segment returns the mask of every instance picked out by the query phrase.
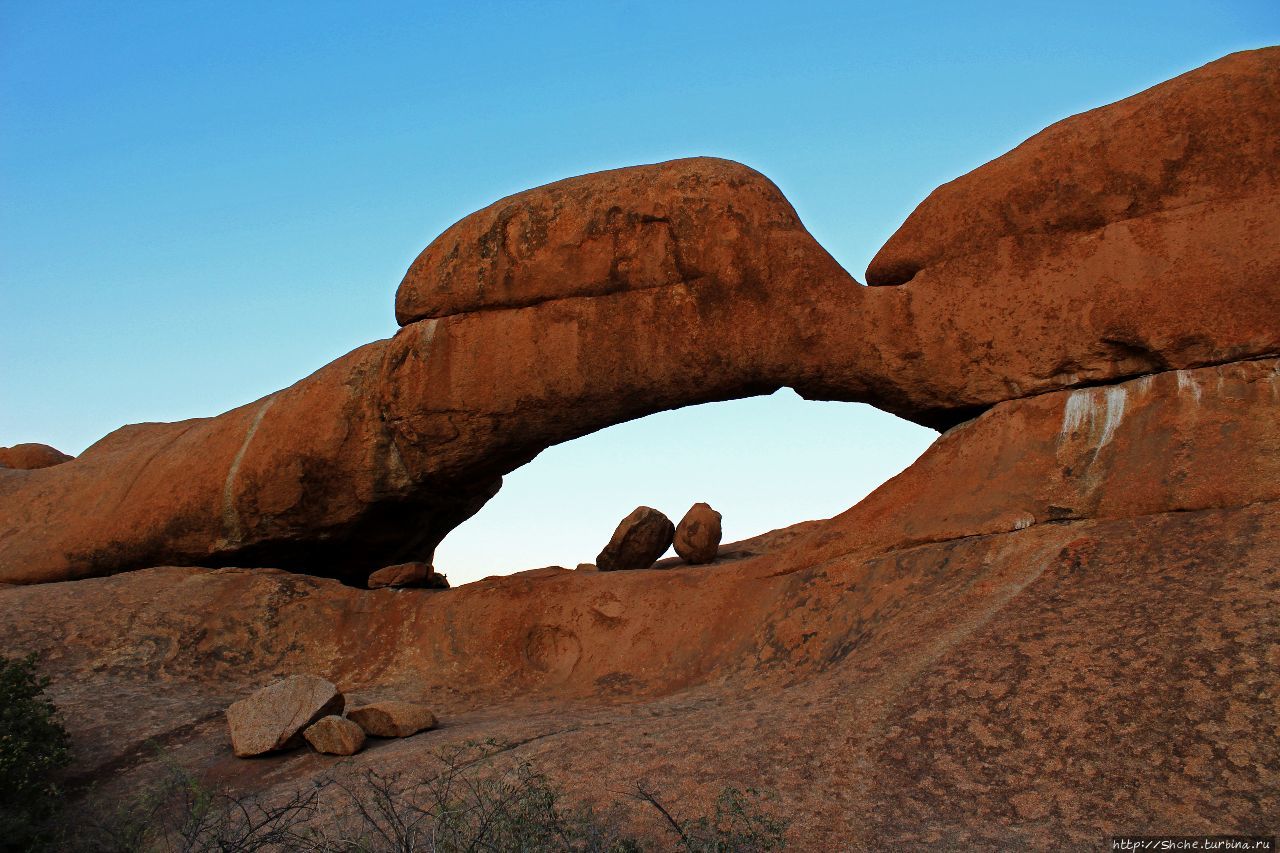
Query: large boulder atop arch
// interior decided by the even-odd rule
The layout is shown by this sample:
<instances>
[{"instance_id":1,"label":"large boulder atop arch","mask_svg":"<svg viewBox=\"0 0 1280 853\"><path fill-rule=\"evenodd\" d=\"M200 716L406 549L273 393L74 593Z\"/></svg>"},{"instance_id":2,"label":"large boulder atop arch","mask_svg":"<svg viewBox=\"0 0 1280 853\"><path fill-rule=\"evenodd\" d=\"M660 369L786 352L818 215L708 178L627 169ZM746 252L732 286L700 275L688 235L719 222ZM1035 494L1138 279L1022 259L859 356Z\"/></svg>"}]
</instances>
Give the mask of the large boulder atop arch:
<instances>
[{"instance_id":1,"label":"large boulder atop arch","mask_svg":"<svg viewBox=\"0 0 1280 853\"><path fill-rule=\"evenodd\" d=\"M460 221L423 253L401 285L397 308L405 326L392 338L359 348L285 390L214 418L126 427L101 440L74 461L37 471L0 471L0 582L30 583L106 574L160 564L277 566L363 582L372 570L397 562L430 561L435 544L494 495L504 475L553 445L651 412L793 387L805 397L866 402L932 427L947 429L1004 401L1152 373L1280 353L1280 193L1275 192L1276 82L1280 77L1280 48L1232 56L1113 106L1065 121L1044 137L1085 143L1030 143L967 177L924 204L872 266L876 282L904 280L904 264L919 269L903 286L863 288L803 228L790 205L768 180L742 165L704 158L586 176L514 196ZM1090 192L1060 193L1060 187L1107 187L1144 152L1172 165L1168 182L1154 164L1137 170L1131 204L1092 202ZM944 254L918 222L933 222L955 252ZM1250 182L1235 183L1221 164L1229 160ZM1065 158L1094 139L1097 156Z\"/></svg>"},{"instance_id":2,"label":"large boulder atop arch","mask_svg":"<svg viewBox=\"0 0 1280 853\"><path fill-rule=\"evenodd\" d=\"M790 258L787 249L813 249L799 218L778 189L763 175L738 163L706 156L601 172L567 179L512 195L462 219L430 243L412 264L396 293L396 314L399 324L475 311L532 306L550 300L608 295L628 291L677 285L711 276L726 293L752 288L763 298Z\"/></svg>"}]
</instances>

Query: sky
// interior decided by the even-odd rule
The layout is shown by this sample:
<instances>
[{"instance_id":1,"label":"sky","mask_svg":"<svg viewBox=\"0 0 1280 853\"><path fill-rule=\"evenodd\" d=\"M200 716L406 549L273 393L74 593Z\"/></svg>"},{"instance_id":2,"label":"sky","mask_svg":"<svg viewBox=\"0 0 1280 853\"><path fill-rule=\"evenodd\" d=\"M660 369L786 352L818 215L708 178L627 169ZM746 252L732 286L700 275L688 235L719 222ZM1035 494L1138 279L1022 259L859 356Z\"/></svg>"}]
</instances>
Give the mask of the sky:
<instances>
[{"instance_id":1,"label":"sky","mask_svg":"<svg viewBox=\"0 0 1280 853\"><path fill-rule=\"evenodd\" d=\"M558 3L4 2L0 3L0 446L37 440L75 454L122 424L213 415L285 387L354 347L394 333L393 292L414 256L445 227L502 196L571 175L692 155L727 156L760 170L780 186L816 238L859 279L877 249L931 189L992 159L1058 119L1126 96L1231 52L1280 42L1280 2L991 3L611 2ZM785 389L772 396L661 413L550 449L511 476L499 496L440 545L435 564L456 582L523 569L593 560L618 520L639 504L651 504L677 520L694 500L707 500L724 513L726 541L844 510L921 454L937 434L862 405L807 402Z\"/></svg>"}]
</instances>

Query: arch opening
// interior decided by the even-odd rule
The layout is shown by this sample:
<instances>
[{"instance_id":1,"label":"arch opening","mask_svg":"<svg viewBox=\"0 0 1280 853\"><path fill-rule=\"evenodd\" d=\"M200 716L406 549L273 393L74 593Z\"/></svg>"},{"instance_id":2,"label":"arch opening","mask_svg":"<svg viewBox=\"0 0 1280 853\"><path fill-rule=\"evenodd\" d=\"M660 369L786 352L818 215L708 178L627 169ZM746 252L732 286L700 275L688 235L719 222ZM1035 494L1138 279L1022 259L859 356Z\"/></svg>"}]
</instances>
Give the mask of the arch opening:
<instances>
[{"instance_id":1,"label":"arch opening","mask_svg":"<svg viewBox=\"0 0 1280 853\"><path fill-rule=\"evenodd\" d=\"M621 423L554 446L505 477L502 489L478 513L449 533L436 549L434 564L455 586L488 577L550 566L573 567L594 560L620 520L638 505L655 507L677 522L694 502L705 501L723 514L723 545L805 521L828 518L847 509L914 462L938 436L937 432L864 404L805 400L786 387L770 395L695 405Z\"/></svg>"}]
</instances>

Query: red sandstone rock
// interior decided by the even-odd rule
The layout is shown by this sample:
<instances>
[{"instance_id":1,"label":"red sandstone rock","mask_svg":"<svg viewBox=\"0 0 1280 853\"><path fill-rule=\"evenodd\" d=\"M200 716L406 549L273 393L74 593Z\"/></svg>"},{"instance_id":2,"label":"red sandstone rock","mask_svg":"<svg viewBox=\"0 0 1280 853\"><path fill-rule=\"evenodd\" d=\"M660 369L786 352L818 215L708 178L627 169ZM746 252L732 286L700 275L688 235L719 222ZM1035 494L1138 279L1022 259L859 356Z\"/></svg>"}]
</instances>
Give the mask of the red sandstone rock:
<instances>
[{"instance_id":1,"label":"red sandstone rock","mask_svg":"<svg viewBox=\"0 0 1280 853\"><path fill-rule=\"evenodd\" d=\"M1033 235L1064 237L1094 233L1114 223L1168 214L1200 204L1264 198L1277 192L1280 174L1280 47L1235 53L1121 101L1062 120L1039 133L1010 152L933 191L873 259L866 273L869 285L896 285L910 280L919 271L948 260L981 254L988 265L1004 265L1010 239Z\"/></svg>"},{"instance_id":2,"label":"red sandstone rock","mask_svg":"<svg viewBox=\"0 0 1280 853\"><path fill-rule=\"evenodd\" d=\"M883 247L867 270L869 284L901 284L898 303L911 313L911 327L888 333L915 336L924 328L949 329L937 345L917 346L923 364L945 353L948 370L972 377L964 393L985 396L980 387L997 378L986 364L995 355L1012 396L1026 396L1040 389L1106 382L1140 374L1233 361L1245 350L1255 356L1280 352L1270 331L1280 317L1280 160L1280 47L1234 54L1124 100L1057 123L1001 157L933 191Z\"/></svg>"},{"instance_id":3,"label":"red sandstone rock","mask_svg":"<svg viewBox=\"0 0 1280 853\"><path fill-rule=\"evenodd\" d=\"M650 507L640 506L620 522L609 542L597 558L596 567L602 572L645 569L650 568L672 544L674 528L670 520L661 512Z\"/></svg>"},{"instance_id":4,"label":"red sandstone rock","mask_svg":"<svg viewBox=\"0 0 1280 853\"><path fill-rule=\"evenodd\" d=\"M920 268L905 287L848 290L790 226L767 231L761 252L798 270L727 290L715 276L585 297L543 288L552 279L523 248L501 261L506 292L485 310L415 323L268 400L215 419L124 430L73 463L37 472L0 471L0 578L43 579L130 566L160 554L319 560L322 572L386 564L415 513L432 519L424 547L463 506L478 506L497 475L548 444L646 411L793 382L808 393L864 399L941 425L979 415L950 429L913 466L844 514L725 548L741 556L712 572L676 569L662 574L547 570L472 584L442 596L406 596L271 570L152 569L67 583L0 588L0 634L15 653L38 652L77 747L73 776L131 794L158 768L135 744L162 740L169 758L252 792L283 795L318 772L305 760L227 768L218 710L269 675L320 670L375 695L424 695L458 723L427 740L433 749L491 736L511 743L511 757L553 763L575 797L594 797L604 780L661 779L672 798L705 796L709 785L740 780L780 792L796 849L909 847L1055 849L1145 829L1204 834L1271 831L1280 787L1280 744L1274 736L1280 540L1280 365L1276 353L1274 194L1238 195L1219 158L1233 156L1253 187L1273 180L1266 139L1193 131L1217 107L1195 80L1235 74L1215 98L1266 117L1276 50L1231 57L1173 85L1087 144L1120 154L1044 163L965 182L979 204L932 221L960 255L930 255L928 228L907 227L893 252ZM1171 164L1166 187L1140 165L1128 207L1110 197L1126 152L1173 150L1184 131L1195 143ZM353 770L416 772L428 745L408 740L352 759ZM1104 194L1058 192L1096 179ZM1019 199L1003 212L987 190Z\"/></svg>"},{"instance_id":5,"label":"red sandstone rock","mask_svg":"<svg viewBox=\"0 0 1280 853\"><path fill-rule=\"evenodd\" d=\"M711 275L724 293L764 286L780 272L766 244L776 232L804 233L798 218L776 187L763 176L736 163L712 158L693 158L574 177L513 195L464 218L433 241L414 261L396 294L396 313L399 324L488 309L522 307L564 298L602 296L643 289L676 286Z\"/></svg>"},{"instance_id":6,"label":"red sandstone rock","mask_svg":"<svg viewBox=\"0 0 1280 853\"><path fill-rule=\"evenodd\" d=\"M695 503L685 515L675 529L674 546L676 553L688 564L705 564L716 560L722 535L721 525L722 515L705 503Z\"/></svg>"},{"instance_id":7,"label":"red sandstone rock","mask_svg":"<svg viewBox=\"0 0 1280 853\"><path fill-rule=\"evenodd\" d=\"M999 405L977 419L946 432L913 465L832 521L841 533L827 532L824 544L804 559L824 559L853 551L1018 531L1033 526L1089 518L1139 517L1154 513L1234 506L1280 499L1280 359L1264 359L1198 369L1166 372L1115 385L1048 394Z\"/></svg>"},{"instance_id":8,"label":"red sandstone rock","mask_svg":"<svg viewBox=\"0 0 1280 853\"><path fill-rule=\"evenodd\" d=\"M26 443L0 448L0 468L7 468L23 470L41 469L71 461L74 457L61 452L50 446L36 443Z\"/></svg>"},{"instance_id":9,"label":"red sandstone rock","mask_svg":"<svg viewBox=\"0 0 1280 853\"><path fill-rule=\"evenodd\" d=\"M345 756L353 755L363 749L366 739L365 731L358 725L350 720L338 715L330 715L321 718L303 731L304 738L318 753Z\"/></svg>"},{"instance_id":10,"label":"red sandstone rock","mask_svg":"<svg viewBox=\"0 0 1280 853\"><path fill-rule=\"evenodd\" d=\"M422 562L410 562L386 567L371 574L368 579L368 588L373 589L388 587L402 588L415 587L438 589L448 589L449 584L446 576L436 573L430 564Z\"/></svg>"},{"instance_id":11,"label":"red sandstone rock","mask_svg":"<svg viewBox=\"0 0 1280 853\"><path fill-rule=\"evenodd\" d=\"M806 233L789 205L764 178L741 165L704 159L581 178L514 197L458 223L420 262L401 288L404 318L446 313L408 324L393 339L364 346L282 392L215 418L125 428L103 439L73 462L34 472L0 471L0 582L28 583L106 574L155 564L276 565L363 583L371 571L394 562L428 559L441 538L496 493L501 477L555 443L658 410L792 387L807 397L864 401L932 426L948 428L1003 401L1166 371L1280 353L1280 195L1274 184L1273 131L1280 48L1227 58L1109 109L1071 119L1021 153L999 160L955 184L972 188L953 201L941 190L885 249L886 266L923 265L905 287L861 288ZM1152 154L1133 179L1135 205L1089 201L1097 188L1110 192L1142 150ZM575 267L571 244L598 226L618 238L618 250L598 242ZM1071 157L1078 140L1096 140L1116 157ZM926 245L935 232L967 250L943 257ZM605 255L617 270L602 291L596 274ZM988 191L1031 213L1006 217ZM1167 185L1152 177L1163 160L1174 162ZM672 222L646 221L663 204ZM609 219L614 195L625 215ZM473 282L501 282L480 295ZM574 275L555 276L559 262Z\"/></svg>"},{"instance_id":12,"label":"red sandstone rock","mask_svg":"<svg viewBox=\"0 0 1280 853\"><path fill-rule=\"evenodd\" d=\"M428 707L415 703L402 701L383 701L352 709L348 715L349 719L360 727L366 734L377 737L396 738L409 737L419 732L433 728L437 725L437 719Z\"/></svg>"},{"instance_id":13,"label":"red sandstone rock","mask_svg":"<svg viewBox=\"0 0 1280 853\"><path fill-rule=\"evenodd\" d=\"M294 675L263 688L227 707L226 716L234 752L237 757L250 757L300 745L302 731L318 720L331 714L342 714L344 699L331 682L315 676Z\"/></svg>"},{"instance_id":14,"label":"red sandstone rock","mask_svg":"<svg viewBox=\"0 0 1280 853\"><path fill-rule=\"evenodd\" d=\"M409 596L276 571L152 569L105 578L0 590L0 630L14 653L39 652L79 750L74 773L132 791L158 763L134 758L134 744L168 736L170 757L250 791L281 794L311 782L320 768L303 761L226 769L224 729L206 719L269 672L327 671L356 690L427 697L459 725L355 757L353 771L415 772L427 751L492 736L512 743L511 758L553 764L575 797L597 791L601 781L659 778L677 801L734 778L780 792L783 813L798 815L790 846L811 849L940 843L957 848L1085 846L1136 826L1176 825L1198 834L1267 827L1280 777L1271 693L1280 547L1280 363L1270 358L1003 403L943 437L912 467L841 517L770 535L774 550L723 564L714 572L677 568L662 574L561 572L542 577L495 578L440 596ZM1053 803L1039 820L1022 820L1015 804ZM682 749L654 751L654 740Z\"/></svg>"}]
</instances>

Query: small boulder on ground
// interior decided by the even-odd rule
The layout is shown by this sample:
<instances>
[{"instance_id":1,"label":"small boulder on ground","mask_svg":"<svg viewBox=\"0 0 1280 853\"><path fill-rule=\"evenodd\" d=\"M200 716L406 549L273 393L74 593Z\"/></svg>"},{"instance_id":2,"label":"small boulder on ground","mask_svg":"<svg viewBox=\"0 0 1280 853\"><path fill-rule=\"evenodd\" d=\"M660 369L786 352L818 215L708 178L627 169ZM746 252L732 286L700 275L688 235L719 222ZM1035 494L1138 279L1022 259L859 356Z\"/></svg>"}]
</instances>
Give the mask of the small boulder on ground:
<instances>
[{"instance_id":1,"label":"small boulder on ground","mask_svg":"<svg viewBox=\"0 0 1280 853\"><path fill-rule=\"evenodd\" d=\"M592 563L579 563L576 567L576 571L597 572L598 568L596 564Z\"/></svg>"},{"instance_id":2,"label":"small boulder on ground","mask_svg":"<svg viewBox=\"0 0 1280 853\"><path fill-rule=\"evenodd\" d=\"M663 513L650 507L642 506L637 508L618 525L609 543L597 557L596 564L600 571L636 570L650 568L672 544L674 533L674 525Z\"/></svg>"},{"instance_id":3,"label":"small boulder on ground","mask_svg":"<svg viewBox=\"0 0 1280 853\"><path fill-rule=\"evenodd\" d=\"M234 754L239 757L249 757L301 745L301 731L325 716L342 713L346 701L334 684L325 679L309 675L294 675L261 689L228 707L226 713Z\"/></svg>"},{"instance_id":4,"label":"small boulder on ground","mask_svg":"<svg viewBox=\"0 0 1280 853\"><path fill-rule=\"evenodd\" d=\"M363 729L356 723L339 715L330 715L322 718L304 730L303 736L318 753L347 756L359 752L365 745L366 735Z\"/></svg>"},{"instance_id":5,"label":"small boulder on ground","mask_svg":"<svg viewBox=\"0 0 1280 853\"><path fill-rule=\"evenodd\" d=\"M422 731L433 728L437 725L437 720L430 709L421 704L404 701L381 701L353 709L348 713L348 718L360 726L366 734L378 737L408 737Z\"/></svg>"},{"instance_id":6,"label":"small boulder on ground","mask_svg":"<svg viewBox=\"0 0 1280 853\"><path fill-rule=\"evenodd\" d=\"M449 589L449 583L446 576L436 572L431 564L414 561L388 566L373 572L368 579L368 588L373 589L389 587L393 588L414 588Z\"/></svg>"},{"instance_id":7,"label":"small boulder on ground","mask_svg":"<svg viewBox=\"0 0 1280 853\"><path fill-rule=\"evenodd\" d=\"M703 501L693 505L676 528L674 536L674 550L687 563L696 565L710 563L716 559L722 535L722 515Z\"/></svg>"},{"instance_id":8,"label":"small boulder on ground","mask_svg":"<svg viewBox=\"0 0 1280 853\"><path fill-rule=\"evenodd\" d=\"M75 458L47 445L36 443L26 443L0 448L0 468L31 470L50 467L70 461Z\"/></svg>"}]
</instances>

